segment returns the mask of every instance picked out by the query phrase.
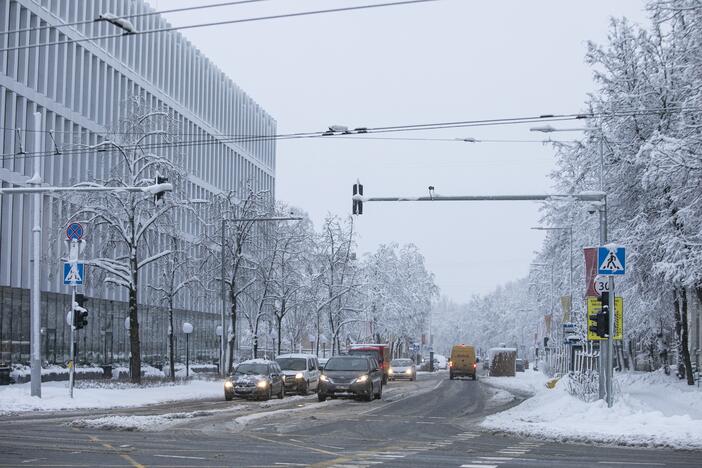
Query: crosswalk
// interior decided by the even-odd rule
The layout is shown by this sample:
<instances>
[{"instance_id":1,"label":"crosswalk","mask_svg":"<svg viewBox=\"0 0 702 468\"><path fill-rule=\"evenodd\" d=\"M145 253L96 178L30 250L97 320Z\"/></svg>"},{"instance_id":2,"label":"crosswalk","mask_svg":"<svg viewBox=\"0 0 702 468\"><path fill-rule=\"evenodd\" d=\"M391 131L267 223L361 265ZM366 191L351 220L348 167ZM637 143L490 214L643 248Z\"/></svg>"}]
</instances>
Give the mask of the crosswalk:
<instances>
[{"instance_id":1,"label":"crosswalk","mask_svg":"<svg viewBox=\"0 0 702 468\"><path fill-rule=\"evenodd\" d=\"M477 432L462 432L446 439L433 441L425 443L418 443L399 448L395 447L386 450L357 452L342 462L331 465L331 468L368 468L378 466L390 462L397 462L408 457L438 449L442 449L458 442L467 442L482 435ZM472 457L459 466L463 468L498 468L501 464L509 462L524 456L531 450L543 445L537 442L525 441L503 447L489 455Z\"/></svg>"}]
</instances>

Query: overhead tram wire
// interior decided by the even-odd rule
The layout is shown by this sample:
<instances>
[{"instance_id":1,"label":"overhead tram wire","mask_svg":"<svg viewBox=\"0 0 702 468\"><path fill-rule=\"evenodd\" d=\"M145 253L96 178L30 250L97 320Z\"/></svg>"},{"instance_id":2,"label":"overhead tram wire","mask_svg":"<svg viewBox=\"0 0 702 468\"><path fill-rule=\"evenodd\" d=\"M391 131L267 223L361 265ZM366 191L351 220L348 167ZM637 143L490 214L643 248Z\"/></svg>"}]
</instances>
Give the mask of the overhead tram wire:
<instances>
[{"instance_id":1,"label":"overhead tram wire","mask_svg":"<svg viewBox=\"0 0 702 468\"><path fill-rule=\"evenodd\" d=\"M203 5L166 10L162 10L124 15L119 17L120 19L144 17L162 14L176 13L181 12L237 5L262 2L272 0L239 0ZM16 34L28 32L40 32L47 29L78 26L89 24L93 24L98 20L97 19L79 21L70 23L64 23L53 25L49 25L32 28L25 28L14 30L0 31L0 37L4 35Z\"/></svg>"},{"instance_id":2,"label":"overhead tram wire","mask_svg":"<svg viewBox=\"0 0 702 468\"><path fill-rule=\"evenodd\" d=\"M608 112L585 114L552 114L529 117L503 118L422 124L403 125L365 128L362 135L377 133L388 133L406 131L417 131L504 125L509 125L542 122L558 122L580 120L585 118L608 117L625 117L649 115L659 113L664 109L645 109L643 110L629 110L617 112ZM319 138L353 137L353 134L325 135L320 131L270 135L237 135L230 138L215 135L196 140L184 140L171 142L147 143L136 146L121 146L127 149L145 149L190 148L206 146L214 144L239 143L280 140ZM106 145L104 151L94 147L105 141L97 143L90 148L86 148L86 144L74 143L83 147L79 149L62 149L60 155L71 156L113 151L110 146ZM0 156L3 160L12 158L17 159L36 157L59 156L55 150L19 154L15 153L6 153ZM674 110L681 112L686 111L702 112L700 108L679 108ZM665 112L671 112L669 107Z\"/></svg>"},{"instance_id":3,"label":"overhead tram wire","mask_svg":"<svg viewBox=\"0 0 702 468\"><path fill-rule=\"evenodd\" d=\"M600 117L624 117L650 115L660 113L663 109L647 109L604 113L547 115L528 117L488 119L426 124L417 124L366 128L362 135L378 133L387 133L407 131L420 131L459 128L536 123L569 121ZM136 146L122 146L127 149L146 149L187 148L206 146L214 144L239 143L279 140L319 138L329 139L343 137L353 138L354 134L324 135L321 131L270 135L237 135L230 138L224 138L220 135L209 136L203 139L143 144ZM18 159L34 157L58 156L54 150L49 151L18 154L14 153L7 153L0 155L1 159L12 158ZM92 148L66 149L61 149L61 155L69 156L76 155L93 154L99 151L113 151L106 145L104 150L100 150L91 144ZM679 108L672 110L702 112L700 108ZM671 112L669 107L665 112Z\"/></svg>"},{"instance_id":4,"label":"overhead tram wire","mask_svg":"<svg viewBox=\"0 0 702 468\"><path fill-rule=\"evenodd\" d=\"M403 0L405 1L389 2L378 4L370 4L321 10L316 10L265 16L213 22L153 29L126 33L113 34L60 41L48 42L36 44L27 44L19 46L1 48L0 52L9 52L32 48L46 47L85 42L126 37L131 37L150 34L216 26L262 21L287 18L307 16L362 10L369 9L440 1L442 0Z\"/></svg>"}]
</instances>

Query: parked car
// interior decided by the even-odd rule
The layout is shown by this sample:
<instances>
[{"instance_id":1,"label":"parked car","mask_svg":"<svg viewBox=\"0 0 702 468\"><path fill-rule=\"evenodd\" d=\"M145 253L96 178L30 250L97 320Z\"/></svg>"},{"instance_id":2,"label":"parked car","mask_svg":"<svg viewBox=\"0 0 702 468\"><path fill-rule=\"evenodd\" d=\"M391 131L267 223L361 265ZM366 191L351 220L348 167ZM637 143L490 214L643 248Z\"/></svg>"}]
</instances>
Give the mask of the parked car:
<instances>
[{"instance_id":1,"label":"parked car","mask_svg":"<svg viewBox=\"0 0 702 468\"><path fill-rule=\"evenodd\" d=\"M416 367L414 361L411 359L404 358L402 359L394 359L390 362L389 373L389 380L407 379L411 381L416 380Z\"/></svg>"},{"instance_id":2,"label":"parked car","mask_svg":"<svg viewBox=\"0 0 702 468\"><path fill-rule=\"evenodd\" d=\"M434 354L434 369L437 370L444 370L448 368L448 360L445 355L439 354Z\"/></svg>"},{"instance_id":3,"label":"parked car","mask_svg":"<svg viewBox=\"0 0 702 468\"><path fill-rule=\"evenodd\" d=\"M318 398L322 403L329 397L334 398L339 395L350 395L370 402L374 397L380 399L382 395L383 385L383 372L375 359L369 356L347 355L330 357L320 377L320 384L318 392Z\"/></svg>"},{"instance_id":4,"label":"parked car","mask_svg":"<svg viewBox=\"0 0 702 468\"><path fill-rule=\"evenodd\" d=\"M318 358L319 368L321 372L324 368L329 358Z\"/></svg>"},{"instance_id":5,"label":"parked car","mask_svg":"<svg viewBox=\"0 0 702 468\"><path fill-rule=\"evenodd\" d=\"M245 361L239 364L228 378L224 381L224 392L225 400L229 401L235 396L256 398L265 400L270 399L274 395L281 399L285 396L285 387L283 381L283 374L279 365L274 361L259 359L254 359Z\"/></svg>"},{"instance_id":6,"label":"parked car","mask_svg":"<svg viewBox=\"0 0 702 468\"><path fill-rule=\"evenodd\" d=\"M516 359L515 363L516 371L519 372L524 372L525 370L525 363L523 359Z\"/></svg>"},{"instance_id":7,"label":"parked car","mask_svg":"<svg viewBox=\"0 0 702 468\"><path fill-rule=\"evenodd\" d=\"M276 361L282 370L283 376L283 380L286 392L296 392L302 395L306 395L311 391L315 391L318 389L320 372L317 357L310 354L284 354L277 357Z\"/></svg>"},{"instance_id":8,"label":"parked car","mask_svg":"<svg viewBox=\"0 0 702 468\"><path fill-rule=\"evenodd\" d=\"M383 373L383 384L387 384L390 364L390 352L388 344L353 344L348 351L348 355L363 355L372 357L378 362L379 366Z\"/></svg>"}]
</instances>

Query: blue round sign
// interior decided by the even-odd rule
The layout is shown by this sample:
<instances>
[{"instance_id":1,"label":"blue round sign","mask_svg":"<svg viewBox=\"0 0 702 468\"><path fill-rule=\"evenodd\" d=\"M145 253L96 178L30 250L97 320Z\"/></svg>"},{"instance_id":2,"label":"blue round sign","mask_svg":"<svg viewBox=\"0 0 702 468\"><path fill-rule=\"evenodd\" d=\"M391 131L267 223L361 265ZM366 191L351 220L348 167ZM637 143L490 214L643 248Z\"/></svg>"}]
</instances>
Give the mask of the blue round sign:
<instances>
[{"instance_id":1,"label":"blue round sign","mask_svg":"<svg viewBox=\"0 0 702 468\"><path fill-rule=\"evenodd\" d=\"M84 234L84 229L80 223L71 223L66 230L66 235L69 240L81 240Z\"/></svg>"}]
</instances>

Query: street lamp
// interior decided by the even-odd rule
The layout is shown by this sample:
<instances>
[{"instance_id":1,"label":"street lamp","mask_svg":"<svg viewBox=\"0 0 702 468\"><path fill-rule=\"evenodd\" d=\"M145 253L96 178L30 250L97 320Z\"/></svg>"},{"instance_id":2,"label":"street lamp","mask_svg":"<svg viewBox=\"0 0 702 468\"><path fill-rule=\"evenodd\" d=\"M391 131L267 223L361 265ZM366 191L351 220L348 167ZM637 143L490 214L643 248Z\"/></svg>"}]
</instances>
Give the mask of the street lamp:
<instances>
[{"instance_id":1,"label":"street lamp","mask_svg":"<svg viewBox=\"0 0 702 468\"><path fill-rule=\"evenodd\" d=\"M597 128L590 128L586 127L576 128L569 128L557 129L550 125L531 127L529 131L547 133L559 132L582 131L588 132L589 131L595 131L599 133L599 148L600 170L599 179L600 190L604 190L604 160L603 149L604 135L601 127Z\"/></svg>"},{"instance_id":2,"label":"street lamp","mask_svg":"<svg viewBox=\"0 0 702 468\"><path fill-rule=\"evenodd\" d=\"M186 381L189 376L189 337L193 330L193 325L185 321L182 325L182 330L186 337Z\"/></svg>"}]
</instances>

